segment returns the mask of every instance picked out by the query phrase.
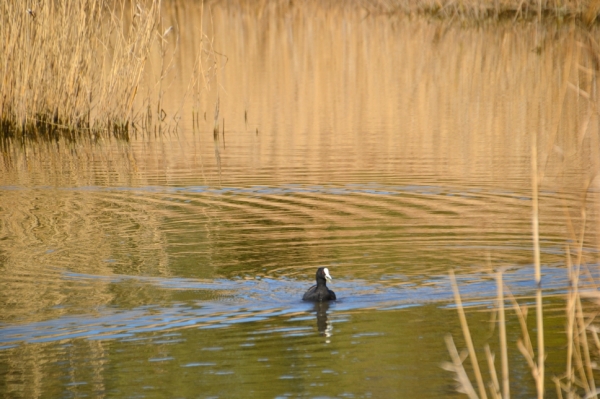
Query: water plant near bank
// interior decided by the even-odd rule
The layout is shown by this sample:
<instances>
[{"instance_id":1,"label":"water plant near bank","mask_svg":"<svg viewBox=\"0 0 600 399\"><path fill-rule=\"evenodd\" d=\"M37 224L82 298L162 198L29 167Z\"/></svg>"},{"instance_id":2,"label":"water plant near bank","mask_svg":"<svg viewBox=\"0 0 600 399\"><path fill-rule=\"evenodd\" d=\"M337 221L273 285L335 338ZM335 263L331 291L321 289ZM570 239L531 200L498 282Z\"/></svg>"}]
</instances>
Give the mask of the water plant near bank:
<instances>
[{"instance_id":1,"label":"water plant near bank","mask_svg":"<svg viewBox=\"0 0 600 399\"><path fill-rule=\"evenodd\" d=\"M128 137L136 122L150 111L148 102L143 109L134 107L135 101L140 94L144 68L153 42L159 38L156 33L160 23L161 0L151 0L139 2L96 0L85 0L74 2L39 1L28 3L8 1L0 4L0 45L5 56L0 65L0 136L26 138L43 137L50 138L82 136L87 137L111 136Z\"/></svg>"},{"instance_id":2,"label":"water plant near bank","mask_svg":"<svg viewBox=\"0 0 600 399\"><path fill-rule=\"evenodd\" d=\"M497 317L500 359L500 373L496 370L495 357L488 344L484 345L490 380L486 384L479 363L454 272L449 272L467 351L460 355L451 335L446 335L446 345L452 361L442 365L445 369L454 373L458 384L458 390L471 398L488 398L507 399L511 397L510 375L506 327L505 294L506 293L520 325L521 335L517 342L517 347L530 370L538 399L546 397L545 373L546 349L544 341L544 307L542 274L540 260L539 216L539 182L536 134L533 134L531 163L532 167L532 224L535 279L535 311L536 317L534 341L527 325L527 306L519 302L504 285L502 267L495 272L497 292L495 313ZM585 298L598 300L597 284L588 269L586 274L589 278L587 287L581 283L580 276L581 270L588 268L583 262L584 247L583 243L586 220L586 213L582 205L581 216L581 233L571 239L571 244L565 244L566 265L569 279L569 287L565 299L565 331L567 343L565 349L565 373L552 376L558 398L597 398L600 393L596 386L594 370L597 370L596 360L600 351L600 338L597 323L597 304L590 305L591 311L586 310ZM464 362L468 357L475 385L464 366ZM572 259L571 245L575 245L575 264Z\"/></svg>"}]
</instances>

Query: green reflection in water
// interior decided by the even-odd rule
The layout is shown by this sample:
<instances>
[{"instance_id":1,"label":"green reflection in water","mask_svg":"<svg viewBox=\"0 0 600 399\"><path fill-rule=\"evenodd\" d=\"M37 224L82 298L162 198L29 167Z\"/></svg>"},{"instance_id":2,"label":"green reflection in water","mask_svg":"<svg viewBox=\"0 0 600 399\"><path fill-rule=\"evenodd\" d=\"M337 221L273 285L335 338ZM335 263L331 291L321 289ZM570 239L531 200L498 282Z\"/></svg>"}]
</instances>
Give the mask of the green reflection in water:
<instances>
[{"instance_id":1,"label":"green reflection in water","mask_svg":"<svg viewBox=\"0 0 600 399\"><path fill-rule=\"evenodd\" d=\"M440 368L441 362L449 360L443 338L445 334L452 333L459 347L464 347L455 311L434 305L389 311L357 310L346 315L326 308L326 323L330 325L328 332L319 331L318 315L313 309L290 316L274 317L261 321L235 324L222 328L193 328L138 334L121 339L97 340L77 339L37 344L24 344L0 352L1 391L11 397L58 397L106 395L112 397L239 397L252 398L279 397L285 395L315 397L419 397L428 398L461 396L455 393L451 375ZM519 332L515 319L511 317L508 324L513 395L522 397L534 394L530 373L516 348ZM548 311L546 319L549 375L558 374L562 368L564 353L563 317L555 311ZM489 311L469 311L468 316L476 346L483 362L483 344L487 342L496 350L497 335L493 331ZM562 302L554 300L557 309Z\"/></svg>"}]
</instances>

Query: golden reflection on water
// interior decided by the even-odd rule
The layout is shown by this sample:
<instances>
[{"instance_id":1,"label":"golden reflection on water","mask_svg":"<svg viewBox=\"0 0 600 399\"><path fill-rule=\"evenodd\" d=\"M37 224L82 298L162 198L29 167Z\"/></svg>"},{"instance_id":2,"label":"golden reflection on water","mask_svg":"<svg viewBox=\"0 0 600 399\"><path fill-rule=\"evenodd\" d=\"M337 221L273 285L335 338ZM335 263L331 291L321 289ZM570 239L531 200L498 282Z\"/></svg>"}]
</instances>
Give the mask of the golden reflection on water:
<instances>
[{"instance_id":1,"label":"golden reflection on water","mask_svg":"<svg viewBox=\"0 0 600 399\"><path fill-rule=\"evenodd\" d=\"M592 37L570 25L546 26L502 22L466 27L458 23L369 15L348 9L276 6L256 7L217 3L203 9L200 4L186 2L165 10L165 26L174 25L176 34L169 37L174 62L161 104L169 118L180 117L178 136L144 138L128 143L32 143L0 147L0 194L0 322L10 325L59 320L64 316L106 314L106 309L131 310L154 306L157 313L178 303L201 308L207 303L234 303L232 320L247 320L251 305L261 301L293 306L318 265L331 265L346 297L395 292L415 291L414 303L424 304L430 299L418 296L420 287L435 286L451 267L465 274L485 269L488 252L494 265L531 266L530 147L532 133L540 137L542 263L564 264L564 246L585 227L584 262L597 263L599 209L598 182L597 52ZM230 364L238 364L236 375L269 383L255 372L263 357L275 358L273 368L285 365L276 385L283 391L303 392L301 385L284 381L306 378L293 368L304 363L312 379L329 359L320 352L313 364L302 357L320 345L306 336L307 324L354 362L341 379L350 381L384 357L379 394L401 391L391 377L401 372L408 379L414 359L421 350L427 367L444 359L442 336L434 334L446 313L433 305L425 313L389 311L379 318L371 310L384 307L384 300L352 308L292 309L292 316L309 312L309 320L277 318L278 306L256 311L260 321L239 323L243 330L225 329L228 342L218 333L192 333L204 323L195 312L178 314L192 326L179 327L199 358L188 355L186 345L144 344L157 359L171 357L193 365L200 359L220 365L210 372L231 373ZM181 375L179 364L135 366L134 349L121 340L91 341L73 339L75 348L35 343L0 352L0 359L12 370L27 368L26 382L38 381L23 396L62 391L60 385L44 380L43 359L90 358L96 362L84 380L104 393L106 382L115 382L105 364L108 358L130 371L159 371L170 377ZM222 346L231 353L257 333L270 347L255 349L251 362L198 351L200 346ZM143 282L142 277L229 281L224 289L190 288L174 289ZM399 333L412 332L401 343L414 356L405 358L391 349L395 334L391 318L408 316ZM220 171L215 157L212 118L218 96L226 138L219 141ZM293 343L272 338L286 333L288 321L298 327ZM428 374L439 396L446 377ZM234 285L259 278L266 283L245 290ZM214 394L220 392L209 372L201 378ZM371 341L382 345L352 352L353 344ZM149 59L150 73L161 70L158 58ZM151 341L162 322L147 325ZM328 394L336 395L331 378L324 383ZM192 127L192 113L198 112L199 130ZM207 315L217 319L227 312L221 309ZM428 338L417 345L419 327ZM295 362L283 355L289 349L297 356ZM24 387L7 377L17 392ZM266 392L255 386L257 398ZM288 284L275 291L279 280ZM448 330L456 327L449 317ZM133 279L110 279L115 275Z\"/></svg>"},{"instance_id":2,"label":"golden reflection on water","mask_svg":"<svg viewBox=\"0 0 600 399\"><path fill-rule=\"evenodd\" d=\"M271 178L286 182L298 180L287 172L298 162L308 170L307 182L333 181L345 175L373 169L432 178L505 185L507 179L519 186L529 182L529 135L538 131L542 158L551 157L547 174L552 176L563 170L562 160L573 168L582 167L582 151L591 148L597 128L594 113L594 102L584 98L594 92L594 53L587 38L570 26L536 28L534 24L521 26L505 23L466 29L458 24L383 17L366 18L361 12L335 13L312 7L282 7L234 11L226 7L213 7L210 20L205 14L204 28L213 34L214 50L228 56L209 91L203 91L198 105L191 102L181 110L183 117L196 105L211 115L219 93L221 113L228 127L227 142L248 149L253 160L231 156L224 150L225 168L248 168L255 173L268 166ZM200 9L188 4L180 17L181 54L195 54L201 47L201 35L195 33ZM193 64L183 57L177 62L179 76L191 76ZM174 90L166 95L176 105L182 90ZM211 161L207 143L206 161ZM243 119L247 111L248 128ZM210 117L206 129L212 127Z\"/></svg>"}]
</instances>

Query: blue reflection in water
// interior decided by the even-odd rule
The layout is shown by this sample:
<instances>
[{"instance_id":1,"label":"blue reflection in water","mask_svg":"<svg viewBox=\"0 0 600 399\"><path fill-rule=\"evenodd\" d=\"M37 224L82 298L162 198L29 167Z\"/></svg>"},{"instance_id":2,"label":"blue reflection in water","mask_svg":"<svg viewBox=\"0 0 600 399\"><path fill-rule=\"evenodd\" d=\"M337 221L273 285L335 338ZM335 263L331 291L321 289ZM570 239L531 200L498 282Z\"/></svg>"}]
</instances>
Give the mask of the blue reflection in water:
<instances>
[{"instance_id":1,"label":"blue reflection in water","mask_svg":"<svg viewBox=\"0 0 600 399\"><path fill-rule=\"evenodd\" d=\"M202 328L219 328L235 324L263 320L280 316L316 318L319 333L327 337L332 334L333 327L332 322L341 322L347 319L346 312L357 309L387 310L418 306L428 303L439 303L440 307L454 306L452 290L447 276L433 276L419 284L405 284L405 276L387 276L381 283L337 280L334 286L340 300L324 304L305 303L300 300L303 287L298 281L288 279L232 280L220 279L209 281L201 281L192 279L118 276L98 276L64 272L64 279L75 280L102 279L114 283L130 280L157 286L164 289L225 291L233 294L225 300L199 301L192 306L188 303L175 303L168 306L155 305L138 307L132 310L121 310L108 307L99 310L100 315L65 316L57 319L20 325L0 324L0 349L12 347L21 342L36 343L78 338L97 339L135 339L135 333L152 332L191 327ZM457 276L460 291L466 304L492 306L496 293L496 285L492 276L482 273ZM515 296L529 296L534 294L535 285L532 266L507 270L504 275L505 284ZM568 285L567 270L553 265L543 269L543 286L546 295L566 293ZM312 333L304 329L295 328L282 333L294 335Z\"/></svg>"},{"instance_id":2,"label":"blue reflection in water","mask_svg":"<svg viewBox=\"0 0 600 399\"><path fill-rule=\"evenodd\" d=\"M486 191L479 188L455 188L447 186L425 185L385 185L374 183L370 184L348 184L341 186L308 185L286 184L279 186L266 186L258 185L247 187L224 187L218 188L211 186L186 186L182 187L164 186L148 186L138 187L116 186L112 187L88 186L52 188L54 190L74 191L131 192L177 194L194 193L219 195L226 194L255 195L255 196L297 194L327 194L338 195L361 194L391 196L409 193L427 195L456 195L468 198L475 198L482 195L490 195L514 198L529 201L531 197L525 196L521 193L506 191ZM47 189L51 187L32 187L0 186L0 190L8 191L40 189ZM557 193L546 191L541 194L552 196ZM176 202L176 198L165 198Z\"/></svg>"}]
</instances>

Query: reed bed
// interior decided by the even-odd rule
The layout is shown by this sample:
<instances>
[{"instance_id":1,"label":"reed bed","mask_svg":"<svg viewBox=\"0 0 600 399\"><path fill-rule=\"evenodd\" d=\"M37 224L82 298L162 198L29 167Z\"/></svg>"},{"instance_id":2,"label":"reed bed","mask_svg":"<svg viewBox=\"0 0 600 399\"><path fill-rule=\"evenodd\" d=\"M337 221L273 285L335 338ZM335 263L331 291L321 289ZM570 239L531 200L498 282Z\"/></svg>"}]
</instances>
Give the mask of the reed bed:
<instances>
[{"instance_id":1,"label":"reed bed","mask_svg":"<svg viewBox=\"0 0 600 399\"><path fill-rule=\"evenodd\" d=\"M575 114L580 127L571 129L580 142L571 155L571 160L587 158L593 160L579 185L569 188L566 179L557 190L563 196L573 193L580 196L580 219L575 221L563 198L563 208L569 236L565 246L565 264L569 279L568 292L565 296L565 318L566 322L565 373L552 376L558 398L598 398L600 391L596 387L597 360L600 355L600 340L597 316L598 312L597 304L586 306L584 299L590 298L599 303L598 286L589 270L587 287L595 287L584 291L579 277L581 270L586 270L584 238L587 224L589 201L597 184L600 173L600 147L596 144L600 136L597 126L597 120L591 121L591 115L597 113L599 107L597 69L598 44L591 36L586 40L579 40L567 52L563 62L563 76L556 100L558 117L545 127L541 126L530 135L530 154L532 205L531 211L533 263L535 275L535 341L526 326L527 308L519 303L503 285L502 270L496 271L497 293L497 315L501 364L500 373L496 370L494 355L486 344L485 351L490 378L489 382L485 382L474 347L458 287L452 271L450 275L463 334L468 350L462 355L458 351L451 336L446 337L446 344L452 361L444 364L444 368L455 373L459 391L464 392L469 398L509 398L511 393L506 326L505 294L516 315L521 329L521 337L516 344L530 370L537 395L541 399L546 395L548 386L545 365L547 350L545 345L543 284L540 254L540 219L541 207L539 193L550 180L567 175L573 163L564 158L553 168L549 168L549 160L553 152L560 152L558 121L568 106L566 100L568 91L572 91L583 112ZM472 377L464 367L464 361L469 358ZM585 88L579 88L571 81L584 82ZM592 68L585 67L588 60L592 60ZM585 75L578 75L583 70Z\"/></svg>"},{"instance_id":2,"label":"reed bed","mask_svg":"<svg viewBox=\"0 0 600 399\"><path fill-rule=\"evenodd\" d=\"M503 18L522 19L538 19L547 18L562 19L567 18L579 20L589 25L596 23L600 5L600 0L576 1L550 0L444 0L360 0L360 5L370 12L390 14L398 13L411 14L424 14L442 18L457 17L475 20Z\"/></svg>"},{"instance_id":3,"label":"reed bed","mask_svg":"<svg viewBox=\"0 0 600 399\"><path fill-rule=\"evenodd\" d=\"M0 3L0 45L4 56L0 66L0 135L5 139L15 138L102 137L112 136L127 138L143 115L148 113L148 105L135 109L134 105L139 95L144 69L153 43L161 38L157 31L160 25L161 0L134 2L123 0L84 0L73 2L39 0L31 2L6 1Z\"/></svg>"},{"instance_id":4,"label":"reed bed","mask_svg":"<svg viewBox=\"0 0 600 399\"><path fill-rule=\"evenodd\" d=\"M349 9L360 9L370 14L376 14L395 15L399 14L410 15L424 15L442 19L457 19L476 21L501 19L526 20L536 20L549 19L562 20L567 19L580 21L587 25L595 24L600 10L600 0L586 0L580 1L566 0L357 0L341 3L334 0L326 0L307 2L293 2L285 0L228 0L227 3L235 7L245 5L250 8L264 10L276 5L282 5L294 7L309 7L315 4L332 10L341 11Z\"/></svg>"},{"instance_id":5,"label":"reed bed","mask_svg":"<svg viewBox=\"0 0 600 399\"><path fill-rule=\"evenodd\" d=\"M521 305L508 289L504 288L502 270L496 272L497 293L496 306L500 347L501 379L499 379L494 356L489 345L485 344L485 352L490 378L489 382L485 383L476 353L454 273L449 272L461 326L469 355L459 353L450 334L446 338L446 344L452 361L442 365L445 369L455 373L459 391L465 393L470 399L491 397L495 399L507 399L511 397L506 327L505 290L521 327L521 336L516 345L530 369L538 399L544 398L546 394L545 379L545 366L546 354L543 317L544 309L540 255L539 218L539 178L536 134L532 134L532 227L536 294L535 292L536 337L537 349L533 347L531 336L527 326L527 307ZM597 313L586 314L583 307L579 276L583 251L583 231L585 231L585 212L582 211L582 232L578 239L572 240L578 245L576 267L573 266L570 247L566 246L566 262L569 279L569 289L565 302L567 343L565 357L566 370L563 375L553 376L558 398L597 398L600 393L596 388L594 371L597 367L594 359L600 351L599 329L594 324ZM464 361L468 356L476 383L476 390L464 366ZM593 290L591 296L598 297L597 290Z\"/></svg>"},{"instance_id":6,"label":"reed bed","mask_svg":"<svg viewBox=\"0 0 600 399\"><path fill-rule=\"evenodd\" d=\"M451 335L446 336L446 344L452 361L445 363L441 367L456 374L457 390L464 393L470 398L511 398L506 331L505 291L517 318L521 329L521 337L516 344L530 370L538 399L547 396L544 371L545 349L539 335L544 335L544 329L537 325L537 356L530 333L527 327L527 307L518 302L503 285L502 270L495 273L498 288L497 305L498 336L500 343L500 374L497 369L494 356L489 345L485 345L485 358L489 374L489 381L485 381L474 347L455 277L451 272L451 278L461 325L468 350L460 354ZM597 398L600 393L596 386L595 375L598 353L600 353L600 329L596 320L597 304L588 312L583 299L591 299L598 303L600 298L596 290L582 291L580 287L580 266L572 264L570 250L567 247L567 259L570 287L565 299L566 332L567 344L565 348L565 372L559 375L553 375L551 379L554 384L557 398ZM464 363L468 357L473 377L468 374ZM536 314L543 310L541 305L536 304Z\"/></svg>"},{"instance_id":7,"label":"reed bed","mask_svg":"<svg viewBox=\"0 0 600 399\"><path fill-rule=\"evenodd\" d=\"M183 77L192 79L188 91L198 98L201 85L219 87L216 76L227 62L228 53L216 53L213 44L215 30L222 29L212 25L212 18L223 7L233 10L250 9L262 16L270 10L312 9L316 8L334 10L334 14L350 10L378 14L400 13L477 19L507 15L517 19L535 18L549 15L579 19L594 25L600 6L600 0L572 2L517 0L463 1L361 0L341 4L331 1L299 4L273 0L251 2L245 0L218 2L207 0L191 5L177 1L147 0L136 2L128 0L84 0L76 2L60 2L37 0L26 4L14 1L1 2L0 7L0 45L5 56L0 65L0 138L63 137L88 137L113 136L127 138L132 132L153 130L153 122L164 122L168 119L163 108L166 90L162 83L172 65L166 58L180 51L168 47L166 43L178 35L172 31L190 29L174 21L171 27L163 26L163 12L174 15L183 8L199 8L210 16L210 24L203 27L201 18L198 36L202 42L195 50L198 54L194 72ZM160 63L159 72L148 72L147 63ZM196 103L193 111L197 121L201 107ZM152 48L158 48L159 60L152 56Z\"/></svg>"},{"instance_id":8,"label":"reed bed","mask_svg":"<svg viewBox=\"0 0 600 399\"><path fill-rule=\"evenodd\" d=\"M544 307L540 250L539 215L539 197L540 181L544 174L538 173L537 134L532 134L531 174L532 178L532 227L535 276L535 312L536 316L535 331L535 341L533 341L527 325L527 307L520 304L504 285L501 269L496 272L497 294L496 305L501 363L499 380L494 357L489 345L485 345L485 352L490 378L489 382L485 382L474 346L456 279L452 270L450 276L462 331L468 350L460 354L451 335L446 336L446 344L452 361L442 365L445 369L455 373L459 391L466 394L470 398L499 398L507 399L511 397L506 326L505 293L518 319L521 330L521 337L516 344L530 370L538 399L546 397L545 372L546 348L543 316ZM565 298L566 333L567 343L565 350L565 373L552 376L558 398L597 398L600 394L595 382L597 367L597 359L600 354L600 340L597 316L600 296L591 272L586 273L589 278L588 286L595 289L583 290L580 281L580 270L586 267L583 260L586 220L585 203L588 185L585 189L581 213L581 232L575 237L572 227L573 223L569 220L572 235L571 242L576 248L576 259L573 263L570 244L565 246L566 259L565 263L569 279L569 288ZM598 303L591 305L591 311L586 311L583 299L588 298ZM472 378L464 367L464 361L468 358L471 364ZM597 148L594 155L599 156ZM531 342L536 342L536 348Z\"/></svg>"}]
</instances>

